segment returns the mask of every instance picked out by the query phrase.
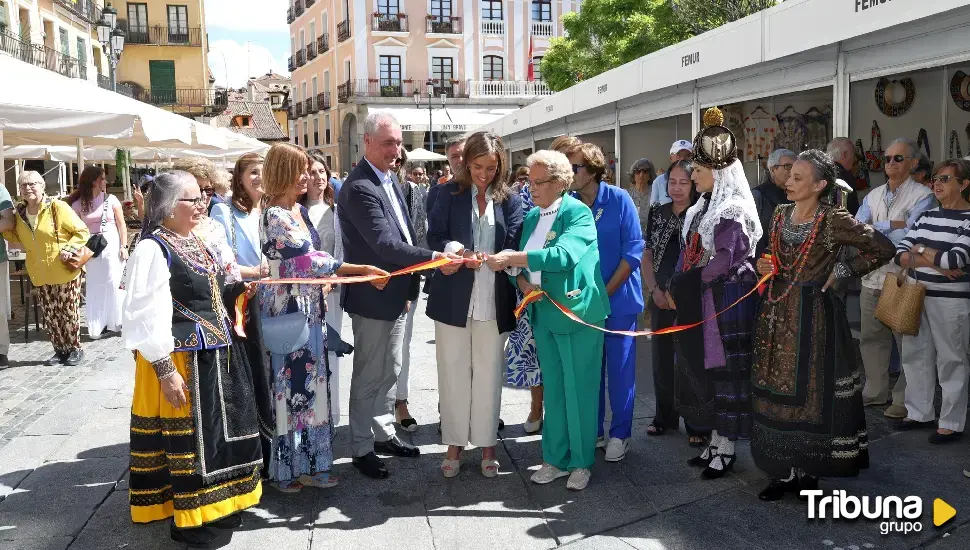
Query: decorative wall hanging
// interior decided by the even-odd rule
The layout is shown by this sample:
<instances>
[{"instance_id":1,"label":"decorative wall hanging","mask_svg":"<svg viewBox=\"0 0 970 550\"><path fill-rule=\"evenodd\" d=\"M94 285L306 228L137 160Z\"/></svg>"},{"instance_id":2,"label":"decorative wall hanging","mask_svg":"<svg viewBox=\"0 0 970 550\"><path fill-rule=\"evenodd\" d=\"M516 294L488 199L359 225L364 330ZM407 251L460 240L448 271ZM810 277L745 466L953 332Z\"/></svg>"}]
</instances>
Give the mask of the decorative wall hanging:
<instances>
[{"instance_id":1,"label":"decorative wall hanging","mask_svg":"<svg viewBox=\"0 0 970 550\"><path fill-rule=\"evenodd\" d=\"M808 139L808 130L804 115L796 111L793 106L790 105L781 112L775 115L778 122L778 131L775 137L774 149L785 148L797 153L805 150Z\"/></svg>"},{"instance_id":2,"label":"decorative wall hanging","mask_svg":"<svg viewBox=\"0 0 970 550\"><path fill-rule=\"evenodd\" d=\"M950 135L949 146L949 158L951 159L962 158L963 156L958 133L956 130L952 130Z\"/></svg>"},{"instance_id":3,"label":"decorative wall hanging","mask_svg":"<svg viewBox=\"0 0 970 550\"><path fill-rule=\"evenodd\" d=\"M808 138L806 144L808 149L814 149L825 150L828 143L832 136L831 129L832 114L829 105L822 110L812 106L804 115L806 122Z\"/></svg>"},{"instance_id":4,"label":"decorative wall hanging","mask_svg":"<svg viewBox=\"0 0 970 550\"><path fill-rule=\"evenodd\" d=\"M775 116L771 115L758 105L744 121L745 133L745 149L747 161L754 160L758 158L767 158L773 150L774 143L778 128L778 122Z\"/></svg>"},{"instance_id":5,"label":"decorative wall hanging","mask_svg":"<svg viewBox=\"0 0 970 550\"><path fill-rule=\"evenodd\" d=\"M925 129L921 128L919 131L917 139L917 148L922 150L926 155L927 159L932 159L932 157L927 133Z\"/></svg>"},{"instance_id":6,"label":"decorative wall hanging","mask_svg":"<svg viewBox=\"0 0 970 550\"><path fill-rule=\"evenodd\" d=\"M852 183L856 191L868 189L870 185L870 179L868 170L866 166L865 157L865 153L861 139L857 139L855 145L855 152L858 165L855 182L846 182L848 183Z\"/></svg>"},{"instance_id":7,"label":"decorative wall hanging","mask_svg":"<svg viewBox=\"0 0 970 550\"><path fill-rule=\"evenodd\" d=\"M878 107L883 114L890 117L895 117L903 115L911 109L915 99L915 87L911 78L905 78L898 80L890 80L887 78L881 78L877 83L875 90L875 99ZM895 102L894 97L896 92L900 87L904 93L904 99L900 102Z\"/></svg>"},{"instance_id":8,"label":"decorative wall hanging","mask_svg":"<svg viewBox=\"0 0 970 550\"><path fill-rule=\"evenodd\" d=\"M962 110L970 112L970 75L958 70L951 79L950 90L951 96L955 104Z\"/></svg>"},{"instance_id":9,"label":"decorative wall hanging","mask_svg":"<svg viewBox=\"0 0 970 550\"><path fill-rule=\"evenodd\" d=\"M870 148L865 154L865 162L867 169L871 172L879 172L883 171L883 157L884 151L881 142L881 131L876 120L874 120L872 125L871 134Z\"/></svg>"}]
</instances>

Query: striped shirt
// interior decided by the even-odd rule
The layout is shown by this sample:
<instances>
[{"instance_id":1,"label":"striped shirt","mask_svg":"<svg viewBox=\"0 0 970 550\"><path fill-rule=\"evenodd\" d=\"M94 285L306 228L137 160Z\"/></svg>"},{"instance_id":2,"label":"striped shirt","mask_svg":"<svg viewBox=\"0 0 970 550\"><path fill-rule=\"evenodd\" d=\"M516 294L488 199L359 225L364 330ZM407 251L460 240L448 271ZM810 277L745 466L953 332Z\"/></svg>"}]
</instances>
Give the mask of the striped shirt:
<instances>
[{"instance_id":1,"label":"striped shirt","mask_svg":"<svg viewBox=\"0 0 970 550\"><path fill-rule=\"evenodd\" d=\"M952 281L933 268L921 267L916 269L915 278L926 286L928 296L960 298L970 298L970 258L970 210L951 210L936 208L926 211L918 220L897 247L896 264L900 263L901 253L910 251L913 246L922 245L938 251L933 261L936 266L945 270L963 270L965 274Z\"/></svg>"}]
</instances>

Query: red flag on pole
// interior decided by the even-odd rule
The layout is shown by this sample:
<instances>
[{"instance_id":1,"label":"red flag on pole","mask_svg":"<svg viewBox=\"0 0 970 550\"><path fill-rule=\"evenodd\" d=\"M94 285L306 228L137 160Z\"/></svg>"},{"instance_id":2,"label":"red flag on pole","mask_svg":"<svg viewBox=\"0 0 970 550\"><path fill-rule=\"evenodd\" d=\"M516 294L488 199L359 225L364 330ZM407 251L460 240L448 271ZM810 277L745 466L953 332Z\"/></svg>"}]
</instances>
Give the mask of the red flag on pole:
<instances>
[{"instance_id":1,"label":"red flag on pole","mask_svg":"<svg viewBox=\"0 0 970 550\"><path fill-rule=\"evenodd\" d=\"M530 36L530 47L528 57L528 64L527 81L535 81L534 67L533 44L533 40Z\"/></svg>"}]
</instances>

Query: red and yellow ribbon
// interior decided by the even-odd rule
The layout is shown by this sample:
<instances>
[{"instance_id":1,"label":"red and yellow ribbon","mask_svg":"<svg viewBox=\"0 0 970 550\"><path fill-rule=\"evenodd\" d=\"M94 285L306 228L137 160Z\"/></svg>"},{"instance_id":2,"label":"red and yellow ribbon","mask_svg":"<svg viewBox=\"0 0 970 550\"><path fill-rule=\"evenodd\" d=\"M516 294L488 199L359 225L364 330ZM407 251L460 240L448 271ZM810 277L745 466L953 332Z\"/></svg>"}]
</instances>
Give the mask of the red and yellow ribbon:
<instances>
[{"instance_id":1,"label":"red and yellow ribbon","mask_svg":"<svg viewBox=\"0 0 970 550\"><path fill-rule=\"evenodd\" d=\"M450 263L463 263L463 260L453 260L446 257L441 257L430 260L393 272L386 276L372 275L338 276L315 279L297 278L291 278L261 279L254 282L258 284L263 285L282 284L321 285L350 284L369 282L381 279L411 274L439 268ZM238 296L234 304L235 314L235 322L233 328L238 337L245 337L244 324L249 299L248 294L244 292Z\"/></svg>"},{"instance_id":2,"label":"red and yellow ribbon","mask_svg":"<svg viewBox=\"0 0 970 550\"><path fill-rule=\"evenodd\" d=\"M691 329L712 321L727 311L733 308L752 295L775 274L769 273L761 278L755 286L748 292L726 308L701 321L684 325L677 325L653 331L649 330L637 331L610 330L585 322L570 309L549 297L544 291L537 289L530 292L515 310L515 316L518 320L528 305L544 298L549 300L561 313L571 320L587 327L609 334L637 337L644 336L666 335Z\"/></svg>"}]
</instances>

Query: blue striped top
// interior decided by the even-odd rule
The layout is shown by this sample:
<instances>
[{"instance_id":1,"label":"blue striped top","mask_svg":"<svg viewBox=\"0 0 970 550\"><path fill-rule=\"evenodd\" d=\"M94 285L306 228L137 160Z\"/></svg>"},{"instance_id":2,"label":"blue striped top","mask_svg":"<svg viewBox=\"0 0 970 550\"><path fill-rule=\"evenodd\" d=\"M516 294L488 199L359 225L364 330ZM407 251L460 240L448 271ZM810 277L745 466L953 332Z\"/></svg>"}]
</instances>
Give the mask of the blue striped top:
<instances>
[{"instance_id":1,"label":"blue striped top","mask_svg":"<svg viewBox=\"0 0 970 550\"><path fill-rule=\"evenodd\" d=\"M934 208L923 213L897 247L896 264L900 263L901 254L920 244L938 251L933 261L936 266L945 270L964 270L964 275L952 280L933 268L921 267L916 269L915 278L926 286L928 296L963 298L970 298L970 276L967 272L970 268L970 210L949 210L941 208Z\"/></svg>"}]
</instances>

